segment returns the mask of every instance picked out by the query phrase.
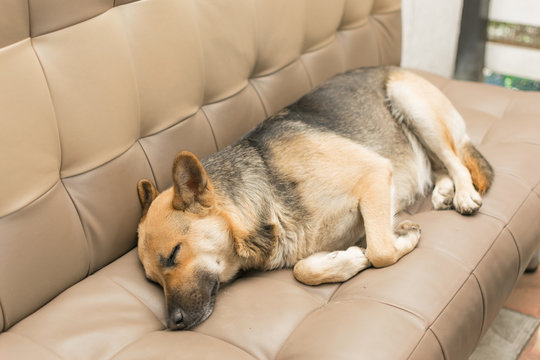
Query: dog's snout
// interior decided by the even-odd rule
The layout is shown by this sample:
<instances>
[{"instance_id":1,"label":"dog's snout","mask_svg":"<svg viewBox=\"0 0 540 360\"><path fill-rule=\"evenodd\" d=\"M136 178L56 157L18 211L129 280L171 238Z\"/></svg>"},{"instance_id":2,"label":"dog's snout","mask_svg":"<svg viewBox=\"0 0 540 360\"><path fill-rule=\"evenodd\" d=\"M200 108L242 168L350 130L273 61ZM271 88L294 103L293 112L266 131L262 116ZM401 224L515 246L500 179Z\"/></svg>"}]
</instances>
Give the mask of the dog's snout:
<instances>
[{"instance_id":1,"label":"dog's snout","mask_svg":"<svg viewBox=\"0 0 540 360\"><path fill-rule=\"evenodd\" d=\"M168 328L171 330L183 330L186 326L184 319L184 315L180 309L176 309L170 314L168 322Z\"/></svg>"}]
</instances>

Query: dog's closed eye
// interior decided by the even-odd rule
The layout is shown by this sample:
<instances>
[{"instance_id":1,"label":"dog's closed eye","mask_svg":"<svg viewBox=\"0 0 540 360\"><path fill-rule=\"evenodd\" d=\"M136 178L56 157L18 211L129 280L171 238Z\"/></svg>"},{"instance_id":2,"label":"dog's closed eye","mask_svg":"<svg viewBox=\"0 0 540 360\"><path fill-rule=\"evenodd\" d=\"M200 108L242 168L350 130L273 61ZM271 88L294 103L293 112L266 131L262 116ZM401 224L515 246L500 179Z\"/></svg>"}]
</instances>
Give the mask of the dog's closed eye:
<instances>
[{"instance_id":1,"label":"dog's closed eye","mask_svg":"<svg viewBox=\"0 0 540 360\"><path fill-rule=\"evenodd\" d=\"M180 249L181 243L178 243L172 250L168 257L163 257L165 256L160 255L160 263L162 267L167 268L173 267L177 265L176 258L178 253Z\"/></svg>"}]
</instances>

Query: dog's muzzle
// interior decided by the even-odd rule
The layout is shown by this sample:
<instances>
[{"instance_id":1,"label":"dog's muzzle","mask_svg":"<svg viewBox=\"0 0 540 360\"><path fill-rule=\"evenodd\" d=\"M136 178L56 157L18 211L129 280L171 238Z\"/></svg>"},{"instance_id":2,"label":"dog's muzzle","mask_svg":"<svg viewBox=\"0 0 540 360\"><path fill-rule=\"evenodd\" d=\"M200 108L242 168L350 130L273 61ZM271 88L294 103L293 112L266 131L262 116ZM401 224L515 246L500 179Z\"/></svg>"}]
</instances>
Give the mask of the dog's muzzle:
<instances>
[{"instance_id":1,"label":"dog's muzzle","mask_svg":"<svg viewBox=\"0 0 540 360\"><path fill-rule=\"evenodd\" d=\"M199 324L208 318L212 312L214 307L217 294L219 287L219 281L216 276L209 279L207 276L205 280L200 282L201 286L195 289L191 289L186 292L169 292L166 297L168 313L167 326L169 330L187 330L192 328Z\"/></svg>"}]
</instances>

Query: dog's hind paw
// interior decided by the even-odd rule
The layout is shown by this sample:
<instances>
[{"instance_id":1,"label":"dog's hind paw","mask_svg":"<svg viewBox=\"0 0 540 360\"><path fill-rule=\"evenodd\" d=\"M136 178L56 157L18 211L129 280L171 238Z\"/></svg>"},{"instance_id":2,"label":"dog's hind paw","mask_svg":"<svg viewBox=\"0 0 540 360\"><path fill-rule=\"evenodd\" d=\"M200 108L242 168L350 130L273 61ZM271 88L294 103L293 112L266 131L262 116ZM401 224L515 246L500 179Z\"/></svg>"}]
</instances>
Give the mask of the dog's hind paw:
<instances>
[{"instance_id":1,"label":"dog's hind paw","mask_svg":"<svg viewBox=\"0 0 540 360\"><path fill-rule=\"evenodd\" d=\"M477 212L482 205L482 199L479 193L474 190L467 191L458 191L455 196L453 200L453 204L456 211L463 215L471 215Z\"/></svg>"},{"instance_id":2,"label":"dog's hind paw","mask_svg":"<svg viewBox=\"0 0 540 360\"><path fill-rule=\"evenodd\" d=\"M402 252L407 253L416 247L420 238L421 234L421 230L419 225L414 223L409 220L405 220L398 225L395 230L397 237L395 242L395 246Z\"/></svg>"}]
</instances>

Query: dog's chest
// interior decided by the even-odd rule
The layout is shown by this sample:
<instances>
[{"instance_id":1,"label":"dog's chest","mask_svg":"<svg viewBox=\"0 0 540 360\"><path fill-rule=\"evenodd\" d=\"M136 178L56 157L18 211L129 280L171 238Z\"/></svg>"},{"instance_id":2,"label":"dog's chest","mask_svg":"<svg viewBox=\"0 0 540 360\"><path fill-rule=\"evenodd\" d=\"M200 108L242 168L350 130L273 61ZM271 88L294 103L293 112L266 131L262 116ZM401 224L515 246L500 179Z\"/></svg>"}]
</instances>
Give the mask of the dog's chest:
<instances>
[{"instance_id":1,"label":"dog's chest","mask_svg":"<svg viewBox=\"0 0 540 360\"><path fill-rule=\"evenodd\" d=\"M313 215L304 222L279 223L278 228L277 241L275 249L267 264L268 269L292 266L299 260L317 252L344 249L357 243L364 235L364 228L362 218L359 213L357 199L351 197L347 198L341 197L333 198L327 197L325 202L328 207Z\"/></svg>"}]
</instances>

